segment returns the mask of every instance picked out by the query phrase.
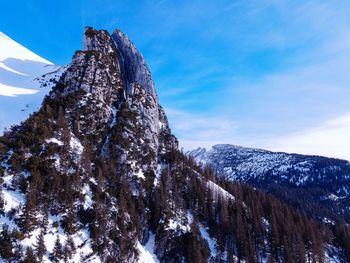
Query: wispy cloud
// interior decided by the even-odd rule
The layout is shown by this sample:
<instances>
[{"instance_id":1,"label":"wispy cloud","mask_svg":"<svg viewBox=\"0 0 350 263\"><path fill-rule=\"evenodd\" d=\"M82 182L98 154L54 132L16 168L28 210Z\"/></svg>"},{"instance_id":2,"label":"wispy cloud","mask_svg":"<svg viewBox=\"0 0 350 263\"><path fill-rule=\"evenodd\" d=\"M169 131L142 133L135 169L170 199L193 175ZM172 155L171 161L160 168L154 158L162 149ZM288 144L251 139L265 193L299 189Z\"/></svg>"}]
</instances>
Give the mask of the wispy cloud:
<instances>
[{"instance_id":1,"label":"wispy cloud","mask_svg":"<svg viewBox=\"0 0 350 263\"><path fill-rule=\"evenodd\" d=\"M321 154L335 154L343 151L337 141L346 141L346 124L340 123L330 133L327 124L349 114L350 88L350 78L348 73L350 66L350 4L348 0L327 1L319 0L295 1L291 0L235 1L220 0L214 1L207 0L179 1L161 0L137 1L92 0L88 2L66 1L57 7L53 15L50 3L25 9L20 15L27 23L40 16L40 21L29 23L26 29L33 45L46 47L32 50L46 50L50 55L39 53L57 63L68 62L74 50L81 47L81 26L90 25L111 30L117 27L123 30L134 42L143 54L153 74L161 103L169 114L169 120L182 145L191 148L199 146L209 146L216 143L231 143L249 146L290 151L296 149L301 152L316 150ZM16 18L5 12L0 22L4 28L17 27ZM316 136L314 131L320 129L327 135ZM324 138L328 138L335 144L324 145ZM301 142L310 140L313 135L313 145ZM15 8L11 1L7 1L4 7L11 5Z\"/></svg>"},{"instance_id":2,"label":"wispy cloud","mask_svg":"<svg viewBox=\"0 0 350 263\"><path fill-rule=\"evenodd\" d=\"M167 108L166 112L168 116L171 120L171 127L174 132L179 136L180 140L180 146L186 149L191 149L199 147L209 147L212 145L220 143L224 143L232 139L232 134L234 134L237 128L237 124L233 121L228 119L217 116L209 116L205 114L196 114L184 111L173 109Z\"/></svg>"},{"instance_id":3,"label":"wispy cloud","mask_svg":"<svg viewBox=\"0 0 350 263\"><path fill-rule=\"evenodd\" d=\"M284 151L298 153L328 156L350 160L350 142L349 138L350 130L350 114L349 114L333 119L324 123L319 126L295 133L296 134L289 134L266 142L266 148L277 151Z\"/></svg>"},{"instance_id":4,"label":"wispy cloud","mask_svg":"<svg viewBox=\"0 0 350 263\"><path fill-rule=\"evenodd\" d=\"M194 56L197 67L191 71L193 76L205 76L205 80L210 80L204 86L200 77L191 81L188 77L160 82L162 84L176 83L179 94L172 92L164 92L166 106L174 108L185 95L200 98L191 105L186 105L186 117L191 116L190 129L184 129L181 123L185 118L170 114L170 119L175 131L183 145L190 148L224 142L271 149L340 157L350 159L350 147L339 142L347 140L348 123L337 121L350 112L349 104L350 94L348 69L350 68L350 20L348 16L350 5L345 1L330 2L320 1L305 1L297 3L293 1L272 1L256 2L236 1L231 10L233 18L227 19L226 23L232 25L228 31L227 27L211 25L203 33L203 39L215 39L219 41L226 58L220 61L213 58L221 52L208 53L210 58ZM217 122L233 124L215 128ZM192 86L192 89L181 89L181 84ZM337 123L331 129L328 123ZM190 56L190 53L183 52L182 56Z\"/></svg>"}]
</instances>

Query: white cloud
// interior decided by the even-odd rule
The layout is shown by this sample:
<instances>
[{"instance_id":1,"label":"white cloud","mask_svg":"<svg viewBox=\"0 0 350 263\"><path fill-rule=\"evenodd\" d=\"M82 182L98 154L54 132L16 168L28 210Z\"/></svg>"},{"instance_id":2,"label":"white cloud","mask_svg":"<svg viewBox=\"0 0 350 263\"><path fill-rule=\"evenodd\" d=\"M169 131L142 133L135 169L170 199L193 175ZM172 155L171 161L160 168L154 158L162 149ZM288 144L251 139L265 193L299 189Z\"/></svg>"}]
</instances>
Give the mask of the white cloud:
<instances>
[{"instance_id":1,"label":"white cloud","mask_svg":"<svg viewBox=\"0 0 350 263\"><path fill-rule=\"evenodd\" d=\"M328 121L317 127L312 128L293 134L283 136L274 140L272 139L265 142L267 148L276 151L283 151L297 153L327 156L350 160L350 141L349 137L350 133L350 114Z\"/></svg>"},{"instance_id":2,"label":"white cloud","mask_svg":"<svg viewBox=\"0 0 350 263\"><path fill-rule=\"evenodd\" d=\"M237 125L236 123L229 119L217 116L210 116L203 114L197 114L171 109L166 109L166 112L169 118L170 124L173 131L176 134L180 141L180 147L184 147L186 149L193 149L199 147L209 147L215 144L226 143L232 139L232 135L236 133Z\"/></svg>"},{"instance_id":3,"label":"white cloud","mask_svg":"<svg viewBox=\"0 0 350 263\"><path fill-rule=\"evenodd\" d=\"M180 29L186 23L186 28L197 29L190 31L201 41L191 42L191 35L184 35L180 42L192 43L180 49L171 49L172 54L171 61L179 62L168 80L164 76L156 81L157 85L166 88L159 93L166 108L172 108L168 112L170 123L182 146L186 148L207 147L217 143L239 144L245 146L292 152L323 155L350 159L348 138L349 128L346 115L349 111L350 91L349 85L350 81L350 33L349 2L342 0L331 2L317 0L295 1L279 0L255 1L249 2L238 1L224 9L216 2L192 9L194 5L183 3L187 16L171 17L179 20L162 37L166 37L175 32L184 32ZM160 62L155 71L164 69L164 65ZM178 110L183 107L185 100L187 112ZM165 48L169 52L168 45L158 45ZM208 47L208 52L203 52L203 47ZM155 52L158 58L162 52Z\"/></svg>"},{"instance_id":4,"label":"white cloud","mask_svg":"<svg viewBox=\"0 0 350 263\"><path fill-rule=\"evenodd\" d=\"M199 146L208 147L216 143L228 143L280 151L319 155L341 158L350 160L350 117L349 110L350 90L349 86L350 50L349 38L350 20L348 16L349 5L339 0L338 5L316 1L308 1L301 5L295 5L291 2L280 6L280 14L285 15L281 25L262 24L262 28L267 27L259 32L252 32L252 40L261 37L261 42L254 41L247 47L261 49L267 48L291 50L290 56L280 58L286 60L283 68L272 71L254 79L249 78L238 83L232 82L226 96L215 103L222 106L216 111L220 123L231 123L235 125L222 126L219 133L215 133L215 124L209 124L216 118L210 117L205 124L205 113L199 116L188 114L192 117L190 123L192 135L188 135L181 129L174 129L183 145L189 148L194 148ZM181 118L170 118L176 127L180 127ZM254 14L261 12L261 6L254 9ZM199 118L200 125L195 121Z\"/></svg>"}]
</instances>

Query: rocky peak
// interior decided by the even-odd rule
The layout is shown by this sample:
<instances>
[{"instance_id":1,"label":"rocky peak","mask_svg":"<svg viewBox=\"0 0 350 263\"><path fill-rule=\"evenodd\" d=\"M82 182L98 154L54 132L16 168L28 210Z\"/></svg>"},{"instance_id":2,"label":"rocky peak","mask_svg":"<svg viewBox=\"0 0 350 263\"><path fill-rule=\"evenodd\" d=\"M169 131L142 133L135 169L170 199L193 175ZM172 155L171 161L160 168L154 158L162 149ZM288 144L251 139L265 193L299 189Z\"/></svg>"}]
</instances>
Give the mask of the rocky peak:
<instances>
[{"instance_id":1,"label":"rocky peak","mask_svg":"<svg viewBox=\"0 0 350 263\"><path fill-rule=\"evenodd\" d=\"M132 89L132 83L137 84L143 86L146 92L150 94L156 99L156 93L154 83L151 74L145 61L141 53L137 50L135 46L124 33L117 29L113 33L111 37L114 41L121 54L121 58L122 72L123 73L125 82L128 87L128 93L130 93Z\"/></svg>"},{"instance_id":2,"label":"rocky peak","mask_svg":"<svg viewBox=\"0 0 350 263\"><path fill-rule=\"evenodd\" d=\"M118 61L119 53L115 45L108 32L109 31L103 30L97 30L91 27L86 27L84 32L83 39L83 50L86 51L95 51L112 57Z\"/></svg>"},{"instance_id":3,"label":"rocky peak","mask_svg":"<svg viewBox=\"0 0 350 263\"><path fill-rule=\"evenodd\" d=\"M102 149L105 154L111 139L110 133L118 123L117 119L121 108L125 111L129 112L136 116L133 127L138 130L137 134L129 129L122 134L131 144L135 152L149 152L150 156L154 156L152 163L154 168L158 158L158 153L164 153L177 146L176 140L171 134L165 114L159 104L150 72L141 54L125 34L117 29L112 36L105 30L97 30L87 26L84 33L83 42L84 50L76 52L68 68L51 95L52 99L62 99L75 102L70 104L66 103L64 108L66 117L71 127L78 127L76 137L92 136L95 150ZM139 138L144 142L139 147ZM94 136L100 134L105 136Z\"/></svg>"}]
</instances>

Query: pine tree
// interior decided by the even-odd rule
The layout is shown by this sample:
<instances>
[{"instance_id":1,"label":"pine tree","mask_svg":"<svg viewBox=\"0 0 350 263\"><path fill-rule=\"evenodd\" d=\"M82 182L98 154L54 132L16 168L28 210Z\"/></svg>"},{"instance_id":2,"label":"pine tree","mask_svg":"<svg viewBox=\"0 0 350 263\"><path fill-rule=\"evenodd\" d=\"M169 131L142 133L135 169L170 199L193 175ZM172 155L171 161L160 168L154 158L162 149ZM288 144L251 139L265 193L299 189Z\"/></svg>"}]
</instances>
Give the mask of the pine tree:
<instances>
[{"instance_id":1,"label":"pine tree","mask_svg":"<svg viewBox=\"0 0 350 263\"><path fill-rule=\"evenodd\" d=\"M37 263L34 253L31 247L28 247L26 251L26 255L24 261L24 263Z\"/></svg>"},{"instance_id":2,"label":"pine tree","mask_svg":"<svg viewBox=\"0 0 350 263\"><path fill-rule=\"evenodd\" d=\"M49 223L48 220L48 212L46 212L43 217L42 221L41 222L41 227L44 231L45 233L46 231ZM47 206L45 205L46 209L45 207L45 210L48 210Z\"/></svg>"},{"instance_id":3,"label":"pine tree","mask_svg":"<svg viewBox=\"0 0 350 263\"><path fill-rule=\"evenodd\" d=\"M15 262L20 262L20 261L23 257L23 251L22 253L23 248L21 244L18 242L16 242L14 246L13 253L13 258Z\"/></svg>"},{"instance_id":4,"label":"pine tree","mask_svg":"<svg viewBox=\"0 0 350 263\"><path fill-rule=\"evenodd\" d=\"M27 194L27 198L23 212L21 216L21 226L24 233L28 233L34 229L34 227L37 223L37 221L35 213L35 209L37 198L37 194L34 187L34 183L32 183L32 186L28 189Z\"/></svg>"},{"instance_id":5,"label":"pine tree","mask_svg":"<svg viewBox=\"0 0 350 263\"><path fill-rule=\"evenodd\" d=\"M3 259L10 260L13 256L13 251L12 253L13 246L11 240L11 236L7 225L4 225L0 237L0 255Z\"/></svg>"},{"instance_id":6,"label":"pine tree","mask_svg":"<svg viewBox=\"0 0 350 263\"><path fill-rule=\"evenodd\" d=\"M63 256L64 262L67 262L68 260L69 258L70 260L75 252L76 248L73 240L71 236L68 236L67 240L66 241L65 245L63 249Z\"/></svg>"},{"instance_id":7,"label":"pine tree","mask_svg":"<svg viewBox=\"0 0 350 263\"><path fill-rule=\"evenodd\" d=\"M41 231L37 238L37 241L35 247L35 251L37 256L40 261L42 261L43 257L46 252L46 248L44 240L44 233L45 232Z\"/></svg>"},{"instance_id":8,"label":"pine tree","mask_svg":"<svg viewBox=\"0 0 350 263\"><path fill-rule=\"evenodd\" d=\"M70 145L70 133L69 128L65 114L62 106L59 106L58 117L57 123L58 123L59 128L63 129L62 130L62 135L63 145L61 148L61 160L63 164L63 165L67 165L68 159L68 153Z\"/></svg>"},{"instance_id":9,"label":"pine tree","mask_svg":"<svg viewBox=\"0 0 350 263\"><path fill-rule=\"evenodd\" d=\"M63 251L62 244L60 242L59 236L57 235L55 243L51 257L51 259L55 262L59 262L63 257Z\"/></svg>"},{"instance_id":10,"label":"pine tree","mask_svg":"<svg viewBox=\"0 0 350 263\"><path fill-rule=\"evenodd\" d=\"M67 214L64 219L63 226L65 230L69 235L76 233L77 229L77 225L76 224L78 220L77 219L77 215L75 211L74 210L73 203L70 203L68 206L67 210Z\"/></svg>"},{"instance_id":11,"label":"pine tree","mask_svg":"<svg viewBox=\"0 0 350 263\"><path fill-rule=\"evenodd\" d=\"M4 215L4 208L5 202L3 198L2 192L2 188L0 185L0 215Z\"/></svg>"}]
</instances>

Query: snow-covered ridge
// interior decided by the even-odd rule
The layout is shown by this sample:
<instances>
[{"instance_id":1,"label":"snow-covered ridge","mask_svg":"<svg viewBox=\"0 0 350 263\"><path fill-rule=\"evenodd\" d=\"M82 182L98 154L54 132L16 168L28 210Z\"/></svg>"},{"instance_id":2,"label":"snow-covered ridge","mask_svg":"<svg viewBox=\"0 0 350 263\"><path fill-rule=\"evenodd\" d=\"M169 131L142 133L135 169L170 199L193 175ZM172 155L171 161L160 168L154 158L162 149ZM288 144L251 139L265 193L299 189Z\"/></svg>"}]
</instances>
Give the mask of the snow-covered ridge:
<instances>
[{"instance_id":1,"label":"snow-covered ridge","mask_svg":"<svg viewBox=\"0 0 350 263\"><path fill-rule=\"evenodd\" d=\"M16 58L22 60L29 60L43 63L49 65L53 65L53 63L43 58L26 48L21 45L6 35L4 33L0 32L0 60L2 61L9 58Z\"/></svg>"},{"instance_id":2,"label":"snow-covered ridge","mask_svg":"<svg viewBox=\"0 0 350 263\"><path fill-rule=\"evenodd\" d=\"M19 123L27 118L30 114L38 109L44 97L51 89L56 80L60 77L64 70L64 68L53 64L53 63L41 57L18 43L0 31L0 135L3 132L5 127L8 128L13 125Z\"/></svg>"},{"instance_id":3,"label":"snow-covered ridge","mask_svg":"<svg viewBox=\"0 0 350 263\"><path fill-rule=\"evenodd\" d=\"M348 161L316 156L310 156L294 154L289 154L281 152L272 152L259 149L247 148L239 146L221 144L213 146L211 149L199 148L188 153L197 161L202 164L210 164L219 175L223 175L230 180L237 180L247 182L254 180L274 180L286 182L296 185L306 185L316 180L329 180L336 174L342 175L342 179L350 180L350 164Z\"/></svg>"},{"instance_id":4,"label":"snow-covered ridge","mask_svg":"<svg viewBox=\"0 0 350 263\"><path fill-rule=\"evenodd\" d=\"M273 192L279 196L283 196L286 191L282 189L288 189L288 198L298 201L300 192L303 191L310 198L308 202L314 202L314 205L325 207L331 210L338 215L349 216L349 207L347 202L350 198L350 163L345 160L336 159L318 156L311 156L269 151L225 144L214 145L211 149L199 148L188 153L201 165L210 165L218 176L222 176L229 181L240 181ZM334 208L335 203L338 208Z\"/></svg>"},{"instance_id":5,"label":"snow-covered ridge","mask_svg":"<svg viewBox=\"0 0 350 263\"><path fill-rule=\"evenodd\" d=\"M10 40L10 38L4 34L5 33L0 32L0 39L6 40Z\"/></svg>"}]
</instances>

